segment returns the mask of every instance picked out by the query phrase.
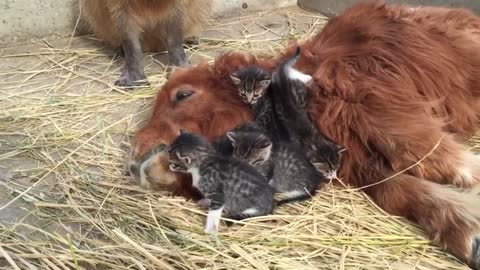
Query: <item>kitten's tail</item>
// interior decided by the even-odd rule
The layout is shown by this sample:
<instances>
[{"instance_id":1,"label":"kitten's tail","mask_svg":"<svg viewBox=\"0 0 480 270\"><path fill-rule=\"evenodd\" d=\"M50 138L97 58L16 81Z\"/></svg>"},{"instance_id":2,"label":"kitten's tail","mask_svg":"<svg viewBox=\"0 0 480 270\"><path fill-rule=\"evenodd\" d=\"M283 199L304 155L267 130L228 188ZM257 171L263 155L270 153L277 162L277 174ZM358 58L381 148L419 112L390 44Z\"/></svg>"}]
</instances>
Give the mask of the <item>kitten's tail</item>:
<instances>
[{"instance_id":1,"label":"kitten's tail","mask_svg":"<svg viewBox=\"0 0 480 270\"><path fill-rule=\"evenodd\" d=\"M288 59L283 63L283 68L290 68L294 66L297 61L300 57L300 54L301 50L300 46L297 46L295 53Z\"/></svg>"},{"instance_id":2,"label":"kitten's tail","mask_svg":"<svg viewBox=\"0 0 480 270\"><path fill-rule=\"evenodd\" d=\"M278 70L277 74L279 83L283 85L284 84L288 81L288 77L289 71L295 64L300 57L300 53L301 51L300 46L297 46L295 53L281 64Z\"/></svg>"}]
</instances>

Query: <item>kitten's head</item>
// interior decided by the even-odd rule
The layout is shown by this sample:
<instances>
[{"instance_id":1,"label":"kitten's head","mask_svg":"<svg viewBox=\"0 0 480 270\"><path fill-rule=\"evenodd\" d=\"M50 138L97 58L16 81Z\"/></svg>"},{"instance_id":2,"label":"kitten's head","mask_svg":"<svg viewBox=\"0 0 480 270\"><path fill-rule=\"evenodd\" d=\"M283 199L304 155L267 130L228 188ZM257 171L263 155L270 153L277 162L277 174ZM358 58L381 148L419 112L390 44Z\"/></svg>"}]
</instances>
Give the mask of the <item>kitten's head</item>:
<instances>
[{"instance_id":1,"label":"kitten's head","mask_svg":"<svg viewBox=\"0 0 480 270\"><path fill-rule=\"evenodd\" d=\"M169 161L169 166L170 170L178 172L187 172L188 169L198 167L202 161L204 157L213 152L212 147L206 139L201 136L184 130L180 130L180 134L172 143L168 149Z\"/></svg>"},{"instance_id":2,"label":"kitten's head","mask_svg":"<svg viewBox=\"0 0 480 270\"><path fill-rule=\"evenodd\" d=\"M272 142L265 134L258 132L244 132L233 131L225 133L231 143L233 147L233 152L232 156L237 159L247 163L254 166L262 163L268 160L270 157L272 149Z\"/></svg>"},{"instance_id":3,"label":"kitten's head","mask_svg":"<svg viewBox=\"0 0 480 270\"><path fill-rule=\"evenodd\" d=\"M260 98L265 94L266 90L270 84L271 80L270 74L266 71L258 66L252 65L253 66L248 66L230 74L231 81L237 88L239 94L243 101L248 104L253 104L257 103Z\"/></svg>"},{"instance_id":4,"label":"kitten's head","mask_svg":"<svg viewBox=\"0 0 480 270\"><path fill-rule=\"evenodd\" d=\"M311 163L315 166L315 168L329 179L337 179L337 172L341 164L342 154L346 149L344 147L334 143L329 142L329 143L318 146L318 144L308 144L306 154Z\"/></svg>"}]
</instances>

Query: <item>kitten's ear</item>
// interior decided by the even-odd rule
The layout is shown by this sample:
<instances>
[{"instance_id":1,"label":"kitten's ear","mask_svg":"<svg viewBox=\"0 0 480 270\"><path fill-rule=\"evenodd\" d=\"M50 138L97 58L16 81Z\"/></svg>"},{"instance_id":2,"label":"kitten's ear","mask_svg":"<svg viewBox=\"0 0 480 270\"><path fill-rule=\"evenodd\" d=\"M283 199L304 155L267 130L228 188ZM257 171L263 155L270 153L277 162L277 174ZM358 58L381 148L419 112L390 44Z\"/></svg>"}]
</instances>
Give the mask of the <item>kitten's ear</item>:
<instances>
[{"instance_id":1,"label":"kitten's ear","mask_svg":"<svg viewBox=\"0 0 480 270\"><path fill-rule=\"evenodd\" d=\"M258 156L260 158L264 160L268 160L270 158L272 150L272 142L270 141L265 140L259 145Z\"/></svg>"},{"instance_id":2,"label":"kitten's ear","mask_svg":"<svg viewBox=\"0 0 480 270\"><path fill-rule=\"evenodd\" d=\"M185 134L189 133L188 132L188 131L184 129L180 129L180 135Z\"/></svg>"},{"instance_id":3,"label":"kitten's ear","mask_svg":"<svg viewBox=\"0 0 480 270\"><path fill-rule=\"evenodd\" d=\"M266 80L259 81L259 85L263 88L267 88L270 84L271 83L271 79L264 79Z\"/></svg>"},{"instance_id":4,"label":"kitten's ear","mask_svg":"<svg viewBox=\"0 0 480 270\"><path fill-rule=\"evenodd\" d=\"M184 158L183 156L183 161L188 165L192 164L191 163L191 158L187 156L185 156Z\"/></svg>"},{"instance_id":5,"label":"kitten's ear","mask_svg":"<svg viewBox=\"0 0 480 270\"><path fill-rule=\"evenodd\" d=\"M235 85L239 85L241 81L237 74L236 73L232 73L229 75L231 80Z\"/></svg>"},{"instance_id":6,"label":"kitten's ear","mask_svg":"<svg viewBox=\"0 0 480 270\"><path fill-rule=\"evenodd\" d=\"M179 152L176 152L176 154L179 160L182 160L186 165L190 165L191 161L191 158L187 156L181 156Z\"/></svg>"},{"instance_id":7,"label":"kitten's ear","mask_svg":"<svg viewBox=\"0 0 480 270\"><path fill-rule=\"evenodd\" d=\"M233 132L227 132L226 135L230 142L235 145L235 135L237 135Z\"/></svg>"},{"instance_id":8,"label":"kitten's ear","mask_svg":"<svg viewBox=\"0 0 480 270\"><path fill-rule=\"evenodd\" d=\"M339 154L347 150L347 148L340 145L338 145L337 148L337 153Z\"/></svg>"}]
</instances>

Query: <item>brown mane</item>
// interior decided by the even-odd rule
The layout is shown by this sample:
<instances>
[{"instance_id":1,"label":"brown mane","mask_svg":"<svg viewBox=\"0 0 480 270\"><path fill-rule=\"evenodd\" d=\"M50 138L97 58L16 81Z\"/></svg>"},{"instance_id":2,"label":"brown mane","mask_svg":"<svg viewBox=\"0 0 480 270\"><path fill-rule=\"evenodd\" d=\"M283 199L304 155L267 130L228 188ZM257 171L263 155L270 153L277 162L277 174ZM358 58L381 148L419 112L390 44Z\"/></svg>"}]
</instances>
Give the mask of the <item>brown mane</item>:
<instances>
[{"instance_id":1,"label":"brown mane","mask_svg":"<svg viewBox=\"0 0 480 270\"><path fill-rule=\"evenodd\" d=\"M319 34L301 45L302 55L295 68L314 77L309 90L309 111L311 119L326 136L347 148L339 174L343 181L355 187L367 187L363 190L373 198L378 205L390 213L404 216L418 223L427 230L433 240L463 260L479 268L480 258L472 258L472 240L480 234L480 197L473 192L480 182L480 159L462 148L461 142L480 129L480 19L467 10L425 7L413 10L406 6L388 5L378 2L367 2L355 5L329 22ZM133 160L137 160L156 144L172 142L180 127L190 129L212 139L251 117L249 111L241 102L228 78L228 74L244 65L256 63L270 70L295 49L292 45L284 54L275 59L258 59L246 53L229 53L220 55L212 65L203 65L175 73L158 94L152 117L144 129L137 134ZM192 98L177 104L170 97L187 84L196 91ZM149 168L151 175L164 175L151 180L165 182L167 173L165 160L160 159ZM192 191L187 178L181 178L178 193L190 196ZM384 182L380 181L410 167L423 158L422 163ZM464 193L450 186L466 188Z\"/></svg>"}]
</instances>

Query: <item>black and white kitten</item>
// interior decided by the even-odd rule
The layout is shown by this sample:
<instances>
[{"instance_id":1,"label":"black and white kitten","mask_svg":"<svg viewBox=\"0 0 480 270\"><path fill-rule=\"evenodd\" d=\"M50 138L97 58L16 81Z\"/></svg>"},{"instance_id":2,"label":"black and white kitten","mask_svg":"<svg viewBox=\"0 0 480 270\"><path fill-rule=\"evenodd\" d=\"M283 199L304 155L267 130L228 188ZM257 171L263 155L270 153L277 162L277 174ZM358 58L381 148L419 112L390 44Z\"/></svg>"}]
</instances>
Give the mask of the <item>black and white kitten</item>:
<instances>
[{"instance_id":1,"label":"black and white kitten","mask_svg":"<svg viewBox=\"0 0 480 270\"><path fill-rule=\"evenodd\" d=\"M265 134L258 130L248 131L237 130L225 133L233 147L233 151L232 156L253 166L269 180L269 184L278 192L282 194L288 198L276 202L279 205L289 202L304 200L309 198L315 194L321 182L326 179L309 161L301 151L298 145L282 142L278 142L275 148L272 147L273 143Z\"/></svg>"},{"instance_id":2,"label":"black and white kitten","mask_svg":"<svg viewBox=\"0 0 480 270\"><path fill-rule=\"evenodd\" d=\"M307 107L307 84L312 80L311 76L304 74L292 68L300 56L300 47L297 47L295 54L282 63L272 77L271 87L275 89L274 101L277 118L281 123L281 125L288 127L288 133L291 141L301 144L305 154L312 164L323 174L330 179L337 178L337 172L341 164L342 152L347 149L324 137L314 125L309 117Z\"/></svg>"},{"instance_id":3,"label":"black and white kitten","mask_svg":"<svg viewBox=\"0 0 480 270\"><path fill-rule=\"evenodd\" d=\"M193 186L199 190L209 202L209 209L205 228L205 232L213 234L218 232L219 223L222 214L228 218L238 220L251 217L271 214L274 208L274 199L273 201L274 189L267 182L264 176L248 164L229 157L218 154L210 143L204 138L196 134L181 130L181 133L174 141L168 149L169 157L169 166L172 171L191 173L192 177Z\"/></svg>"}]
</instances>

